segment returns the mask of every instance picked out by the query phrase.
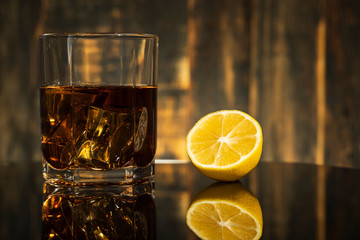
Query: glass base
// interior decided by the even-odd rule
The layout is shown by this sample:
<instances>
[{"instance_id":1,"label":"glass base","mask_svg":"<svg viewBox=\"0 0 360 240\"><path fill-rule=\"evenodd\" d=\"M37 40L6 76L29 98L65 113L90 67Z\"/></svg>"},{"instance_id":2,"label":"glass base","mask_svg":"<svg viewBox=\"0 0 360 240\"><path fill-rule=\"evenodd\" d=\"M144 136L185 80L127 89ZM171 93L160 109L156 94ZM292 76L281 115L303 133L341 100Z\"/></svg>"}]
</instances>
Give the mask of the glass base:
<instances>
[{"instance_id":1,"label":"glass base","mask_svg":"<svg viewBox=\"0 0 360 240\"><path fill-rule=\"evenodd\" d=\"M127 184L145 180L152 178L154 176L155 166L154 161L150 164L144 167L132 166L125 167L120 169L108 170L100 170L78 169L69 169L61 170L55 169L49 164L43 161L43 176L45 180L50 182L57 183L80 184Z\"/></svg>"}]
</instances>

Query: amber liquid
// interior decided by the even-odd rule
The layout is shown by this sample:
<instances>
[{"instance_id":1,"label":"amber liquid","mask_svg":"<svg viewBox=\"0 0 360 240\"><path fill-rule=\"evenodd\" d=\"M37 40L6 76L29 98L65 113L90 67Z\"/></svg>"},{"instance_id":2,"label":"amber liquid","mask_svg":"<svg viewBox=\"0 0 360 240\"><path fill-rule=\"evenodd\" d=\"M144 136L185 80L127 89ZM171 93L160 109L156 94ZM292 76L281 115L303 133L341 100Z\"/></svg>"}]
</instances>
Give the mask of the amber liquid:
<instances>
[{"instance_id":1,"label":"amber liquid","mask_svg":"<svg viewBox=\"0 0 360 240\"><path fill-rule=\"evenodd\" d=\"M98 186L96 190L82 191L76 192L72 189L66 189L58 188L44 200L42 207L42 239L82 239L86 240L101 239L153 240L156 239L155 206L154 200L151 194L146 192L139 195L130 197L125 195L117 194L110 191L101 191ZM69 194L69 190L74 192Z\"/></svg>"},{"instance_id":2,"label":"amber liquid","mask_svg":"<svg viewBox=\"0 0 360 240\"><path fill-rule=\"evenodd\" d=\"M156 147L156 119L157 87L110 86L102 87L60 86L53 86L49 87L41 87L40 91L41 103L41 115L42 147L43 159L55 169L68 169L81 168L99 170L106 170L117 169L127 166L147 166L154 158Z\"/></svg>"}]
</instances>

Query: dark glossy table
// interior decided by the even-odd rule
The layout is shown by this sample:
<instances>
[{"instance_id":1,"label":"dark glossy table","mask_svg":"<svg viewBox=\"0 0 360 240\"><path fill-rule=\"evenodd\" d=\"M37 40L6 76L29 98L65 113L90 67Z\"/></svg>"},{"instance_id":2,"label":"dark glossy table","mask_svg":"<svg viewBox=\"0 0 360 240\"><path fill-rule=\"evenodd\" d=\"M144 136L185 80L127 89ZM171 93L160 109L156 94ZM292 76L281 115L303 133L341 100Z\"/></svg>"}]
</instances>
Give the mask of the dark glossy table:
<instances>
[{"instance_id":1,"label":"dark glossy table","mask_svg":"<svg viewBox=\"0 0 360 240\"><path fill-rule=\"evenodd\" d=\"M257 197L261 205L264 223L264 227L262 239L308 239L360 239L360 178L360 170L335 167L318 166L306 164L267 162L261 162L253 171L240 182ZM197 193L215 182L202 175L189 163L175 160L167 161L158 160L156 166L156 172L153 192L154 200L138 200L139 204L132 208L123 207L128 211L135 209L135 217L141 210L148 222L149 239L170 240L198 239L189 229L185 222L186 212L192 200ZM51 193L51 189L44 187L41 171L41 163L29 163L24 165L14 164L1 165L0 172L0 239L40 239L44 232L49 231L49 227L46 222L42 222L42 212L49 214L49 205L57 206L56 198L50 203L44 201L51 196L61 193L66 195L67 190ZM99 214L114 214L107 204ZM105 189L100 188L100 192L113 191L121 191L120 188ZM72 218L73 223L86 217L82 216ZM116 237L120 239L135 239L130 237ZM145 218L140 216L137 221Z\"/></svg>"}]
</instances>

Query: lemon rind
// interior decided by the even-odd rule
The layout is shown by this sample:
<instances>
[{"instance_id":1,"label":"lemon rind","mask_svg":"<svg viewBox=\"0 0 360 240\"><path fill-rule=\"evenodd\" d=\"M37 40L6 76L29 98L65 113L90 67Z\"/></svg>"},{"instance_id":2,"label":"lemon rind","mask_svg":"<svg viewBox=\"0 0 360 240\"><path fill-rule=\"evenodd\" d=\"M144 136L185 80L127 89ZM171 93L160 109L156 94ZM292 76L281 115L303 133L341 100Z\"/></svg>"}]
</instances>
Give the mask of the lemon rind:
<instances>
[{"instance_id":1,"label":"lemon rind","mask_svg":"<svg viewBox=\"0 0 360 240\"><path fill-rule=\"evenodd\" d=\"M237 110L220 110L206 115L198 121L190 131L187 137L186 141L187 151L190 158L194 164L201 167L201 168L208 169L219 169L223 170L230 169L240 164L245 160L250 158L258 148L263 146L259 146L262 144L262 130L260 124L252 117L248 114L244 112ZM249 120L254 124L257 131L255 135L257 140L253 149L248 154L241 156L241 158L233 163L225 166L219 166L215 164L203 164L196 161L196 158L190 148L188 143L190 138L198 127L200 125L208 118L214 115L216 115L221 114L225 116L225 112L226 114L231 113L236 113L241 115L245 118Z\"/></svg>"}]
</instances>

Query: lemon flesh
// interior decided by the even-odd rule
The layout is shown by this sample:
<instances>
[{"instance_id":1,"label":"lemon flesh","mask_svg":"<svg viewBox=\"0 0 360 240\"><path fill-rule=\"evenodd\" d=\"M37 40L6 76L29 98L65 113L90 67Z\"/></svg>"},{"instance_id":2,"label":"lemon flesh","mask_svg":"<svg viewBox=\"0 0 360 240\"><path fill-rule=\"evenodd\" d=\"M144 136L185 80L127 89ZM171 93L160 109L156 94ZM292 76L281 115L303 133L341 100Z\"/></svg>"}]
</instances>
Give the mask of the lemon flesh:
<instances>
[{"instance_id":1,"label":"lemon flesh","mask_svg":"<svg viewBox=\"0 0 360 240\"><path fill-rule=\"evenodd\" d=\"M262 151L262 145L263 141L262 132L260 125L256 120L249 115L243 112L235 110L224 110L211 113L200 119L190 131L187 137L187 151L191 161L197 169L205 175L213 179L221 181L234 181L240 179L248 173L258 164Z\"/></svg>"}]
</instances>

